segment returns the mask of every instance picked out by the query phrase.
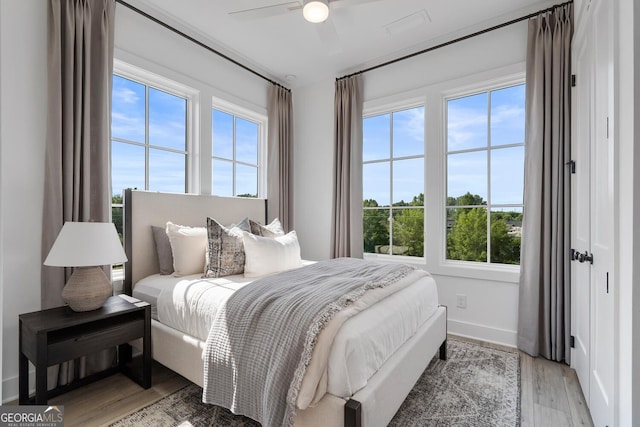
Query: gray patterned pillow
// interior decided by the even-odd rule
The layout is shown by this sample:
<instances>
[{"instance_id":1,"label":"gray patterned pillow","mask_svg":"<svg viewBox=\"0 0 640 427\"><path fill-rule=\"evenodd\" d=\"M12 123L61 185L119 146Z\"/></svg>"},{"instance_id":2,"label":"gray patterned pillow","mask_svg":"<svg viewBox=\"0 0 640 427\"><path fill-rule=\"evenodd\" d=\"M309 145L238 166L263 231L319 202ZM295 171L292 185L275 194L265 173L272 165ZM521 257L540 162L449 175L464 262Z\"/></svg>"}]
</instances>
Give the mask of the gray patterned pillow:
<instances>
[{"instance_id":1,"label":"gray patterned pillow","mask_svg":"<svg viewBox=\"0 0 640 427\"><path fill-rule=\"evenodd\" d=\"M250 232L250 226L248 218L243 219L239 224L233 225L228 228L220 224L214 219L207 217L207 233L208 239L206 263L204 273L204 277L211 278L221 277L236 274L244 273L245 256L242 235L242 231Z\"/></svg>"},{"instance_id":2,"label":"gray patterned pillow","mask_svg":"<svg viewBox=\"0 0 640 427\"><path fill-rule=\"evenodd\" d=\"M252 220L248 220L251 226L250 232L255 235L273 238L283 236L285 235L284 231L280 222L278 218L275 218L271 223L265 226L258 223Z\"/></svg>"}]
</instances>

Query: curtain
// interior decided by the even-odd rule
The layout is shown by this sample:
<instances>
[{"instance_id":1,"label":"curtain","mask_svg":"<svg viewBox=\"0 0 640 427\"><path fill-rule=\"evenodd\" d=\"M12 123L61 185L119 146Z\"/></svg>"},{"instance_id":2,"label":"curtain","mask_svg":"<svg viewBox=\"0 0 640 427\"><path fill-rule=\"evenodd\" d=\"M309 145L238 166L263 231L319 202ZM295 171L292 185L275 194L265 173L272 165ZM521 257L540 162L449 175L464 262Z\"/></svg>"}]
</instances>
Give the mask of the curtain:
<instances>
[{"instance_id":1,"label":"curtain","mask_svg":"<svg viewBox=\"0 0 640 427\"><path fill-rule=\"evenodd\" d=\"M530 20L528 30L526 89L526 132L524 209L519 296L518 348L533 356L542 356L552 360L570 362L570 171L566 164L570 159L571 44L573 4L567 4Z\"/></svg>"},{"instance_id":2,"label":"curtain","mask_svg":"<svg viewBox=\"0 0 640 427\"><path fill-rule=\"evenodd\" d=\"M335 116L334 125L334 187L333 196L331 257L363 257L362 181L362 128L363 112L362 79L360 75L337 80L335 86L334 112Z\"/></svg>"},{"instance_id":3,"label":"curtain","mask_svg":"<svg viewBox=\"0 0 640 427\"><path fill-rule=\"evenodd\" d=\"M291 92L283 87L273 84L270 88L268 96L268 147L267 188L268 196L267 209L270 220L278 216L285 231L290 231L294 228L293 219L293 116Z\"/></svg>"},{"instance_id":4,"label":"curtain","mask_svg":"<svg viewBox=\"0 0 640 427\"><path fill-rule=\"evenodd\" d=\"M87 221L106 222L110 220L109 206L110 186L109 176L111 93L113 63L115 0L50 0L48 10L48 115L45 162L45 183L43 216L42 259L45 259L65 221ZM41 305L43 309L64 305L61 291L72 270L42 266ZM99 370L104 365L111 366L114 351L105 357L82 360L80 368ZM67 362L60 370L60 384L66 384L73 376L74 366Z\"/></svg>"}]
</instances>

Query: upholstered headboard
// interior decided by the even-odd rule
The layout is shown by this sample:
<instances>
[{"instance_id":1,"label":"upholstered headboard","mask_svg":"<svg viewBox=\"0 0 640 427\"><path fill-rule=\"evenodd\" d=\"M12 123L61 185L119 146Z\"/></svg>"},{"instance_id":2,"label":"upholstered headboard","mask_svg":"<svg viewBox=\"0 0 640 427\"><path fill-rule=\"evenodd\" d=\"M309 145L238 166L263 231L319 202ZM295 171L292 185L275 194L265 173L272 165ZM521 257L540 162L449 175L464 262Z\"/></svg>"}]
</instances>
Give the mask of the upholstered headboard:
<instances>
[{"instance_id":1,"label":"upholstered headboard","mask_svg":"<svg viewBox=\"0 0 640 427\"><path fill-rule=\"evenodd\" d=\"M206 217L211 217L223 224L237 223L246 217L265 223L266 215L266 199L214 196L155 192L127 189L124 195L124 246L128 261L125 265L124 292L130 296L134 285L139 280L152 274L158 273L159 269L151 226L164 226L168 220L181 225L206 227Z\"/></svg>"}]
</instances>

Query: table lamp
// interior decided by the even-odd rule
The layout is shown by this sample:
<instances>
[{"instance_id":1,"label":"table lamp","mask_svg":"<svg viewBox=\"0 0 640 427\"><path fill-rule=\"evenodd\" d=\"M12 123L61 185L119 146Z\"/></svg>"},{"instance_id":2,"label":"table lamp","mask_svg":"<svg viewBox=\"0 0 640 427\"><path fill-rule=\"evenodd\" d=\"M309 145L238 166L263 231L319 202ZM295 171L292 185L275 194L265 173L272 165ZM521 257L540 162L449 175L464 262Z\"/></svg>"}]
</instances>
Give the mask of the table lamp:
<instances>
[{"instance_id":1,"label":"table lamp","mask_svg":"<svg viewBox=\"0 0 640 427\"><path fill-rule=\"evenodd\" d=\"M112 285L100 266L126 262L127 258L113 223L91 222L65 222L43 265L62 267L75 267L73 273L62 290L62 297L72 310L80 312L94 310L100 308L108 297L112 295Z\"/></svg>"}]
</instances>

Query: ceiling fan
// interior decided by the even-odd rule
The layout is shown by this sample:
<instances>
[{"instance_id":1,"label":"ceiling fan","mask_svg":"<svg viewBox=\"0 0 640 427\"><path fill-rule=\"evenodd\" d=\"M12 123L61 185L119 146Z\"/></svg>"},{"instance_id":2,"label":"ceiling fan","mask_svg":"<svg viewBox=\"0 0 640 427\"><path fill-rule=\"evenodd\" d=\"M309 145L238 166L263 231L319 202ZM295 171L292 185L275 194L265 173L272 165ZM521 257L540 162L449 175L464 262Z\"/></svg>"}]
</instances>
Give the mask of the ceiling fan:
<instances>
[{"instance_id":1,"label":"ceiling fan","mask_svg":"<svg viewBox=\"0 0 640 427\"><path fill-rule=\"evenodd\" d=\"M230 12L229 15L240 20L250 20L271 17L301 10L305 19L310 22L315 23L319 23L323 22L329 17L330 9L342 8L367 3L375 2L381 0L298 0L261 7Z\"/></svg>"},{"instance_id":2,"label":"ceiling fan","mask_svg":"<svg viewBox=\"0 0 640 427\"><path fill-rule=\"evenodd\" d=\"M316 29L320 38L327 48L330 55L339 53L342 49L340 40L337 31L333 22L329 17L330 10L343 8L368 3L376 2L381 0L298 0L261 7L235 11L229 13L229 15L239 20L248 21L282 15L289 13L298 13L301 9L304 18L308 21L317 24Z\"/></svg>"}]
</instances>

